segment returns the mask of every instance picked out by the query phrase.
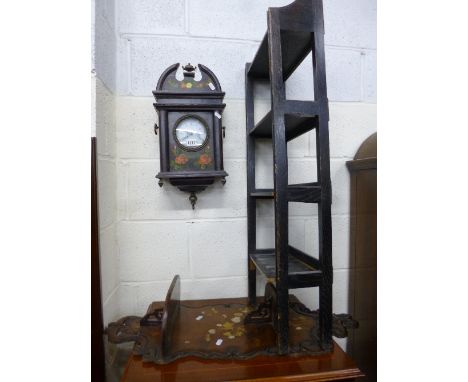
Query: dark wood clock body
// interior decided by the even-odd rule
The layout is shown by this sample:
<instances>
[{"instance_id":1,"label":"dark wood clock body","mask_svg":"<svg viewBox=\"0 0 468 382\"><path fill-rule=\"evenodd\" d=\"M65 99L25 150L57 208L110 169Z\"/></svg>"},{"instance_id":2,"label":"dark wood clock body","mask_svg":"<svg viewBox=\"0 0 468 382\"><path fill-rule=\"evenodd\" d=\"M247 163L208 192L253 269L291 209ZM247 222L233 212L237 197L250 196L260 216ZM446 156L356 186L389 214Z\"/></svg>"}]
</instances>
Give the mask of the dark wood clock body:
<instances>
[{"instance_id":1,"label":"dark wood clock body","mask_svg":"<svg viewBox=\"0 0 468 382\"><path fill-rule=\"evenodd\" d=\"M191 193L191 201L193 207L196 200L194 193L202 191L216 180L221 179L225 184L225 177L229 175L223 169L223 139L222 112L226 105L222 102L225 94L221 89L219 82L214 74L205 66L198 64L199 74L197 79L195 75L195 68L189 64L183 68L183 79L176 76L180 64L173 64L161 76L154 94L156 101L154 105L159 115L159 127L160 161L160 171L157 176L160 180L160 187L165 179L183 191ZM175 130L179 123L189 118L198 120L206 128L206 139L202 145L195 148L186 147L178 141Z\"/></svg>"}]
</instances>

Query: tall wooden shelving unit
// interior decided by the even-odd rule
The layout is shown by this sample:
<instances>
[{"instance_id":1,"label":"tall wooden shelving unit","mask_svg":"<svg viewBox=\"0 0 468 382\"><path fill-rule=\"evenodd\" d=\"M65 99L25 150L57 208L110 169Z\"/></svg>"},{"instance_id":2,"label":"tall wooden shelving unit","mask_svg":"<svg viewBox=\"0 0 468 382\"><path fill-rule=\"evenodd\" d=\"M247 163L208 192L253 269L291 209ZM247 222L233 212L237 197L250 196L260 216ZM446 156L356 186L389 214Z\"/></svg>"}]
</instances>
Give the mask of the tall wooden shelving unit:
<instances>
[{"instance_id":1,"label":"tall wooden shelving unit","mask_svg":"<svg viewBox=\"0 0 468 382\"><path fill-rule=\"evenodd\" d=\"M319 287L319 321L318 342L322 350L329 351L332 347L332 284L333 280L332 257L331 194L328 124L329 119L325 67L323 8L321 0L297 0L288 6L268 9L267 16L268 28L252 63L247 63L245 72L247 145L247 205L248 227L248 276L249 304L256 305L256 268L276 287L274 323L277 335L277 347L280 354L288 354L289 342L289 326L288 322L289 304L289 289L312 287ZM289 245L288 240L288 202L318 203L319 243L319 258L314 258ZM317 182L288 185L288 173L287 142L313 129L316 133L317 167ZM313 60L311 67L314 81L314 101L287 100L285 94L285 82L311 51ZM274 189L255 189L255 138L272 138L274 161ZM256 249L256 203L257 199L273 199L275 214L275 249ZM253 81L269 79L271 87L271 111L259 122L254 125L254 110Z\"/></svg>"}]
</instances>

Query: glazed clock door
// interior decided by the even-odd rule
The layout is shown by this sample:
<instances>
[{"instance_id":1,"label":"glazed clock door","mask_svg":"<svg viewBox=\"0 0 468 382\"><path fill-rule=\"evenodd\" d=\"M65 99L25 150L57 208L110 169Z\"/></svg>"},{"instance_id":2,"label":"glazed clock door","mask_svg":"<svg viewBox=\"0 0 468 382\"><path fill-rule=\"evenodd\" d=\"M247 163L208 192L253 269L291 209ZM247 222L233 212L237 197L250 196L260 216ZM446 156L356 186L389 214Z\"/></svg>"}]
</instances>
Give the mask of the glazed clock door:
<instances>
[{"instance_id":1,"label":"glazed clock door","mask_svg":"<svg viewBox=\"0 0 468 382\"><path fill-rule=\"evenodd\" d=\"M174 126L175 141L181 148L187 151L199 151L208 143L208 128L205 121L201 118L195 115L191 115L189 114L178 119Z\"/></svg>"},{"instance_id":2,"label":"glazed clock door","mask_svg":"<svg viewBox=\"0 0 468 382\"><path fill-rule=\"evenodd\" d=\"M213 112L168 112L169 140L169 165L170 171L177 171L184 172L197 171L214 170L215 166L215 160L213 146Z\"/></svg>"}]
</instances>

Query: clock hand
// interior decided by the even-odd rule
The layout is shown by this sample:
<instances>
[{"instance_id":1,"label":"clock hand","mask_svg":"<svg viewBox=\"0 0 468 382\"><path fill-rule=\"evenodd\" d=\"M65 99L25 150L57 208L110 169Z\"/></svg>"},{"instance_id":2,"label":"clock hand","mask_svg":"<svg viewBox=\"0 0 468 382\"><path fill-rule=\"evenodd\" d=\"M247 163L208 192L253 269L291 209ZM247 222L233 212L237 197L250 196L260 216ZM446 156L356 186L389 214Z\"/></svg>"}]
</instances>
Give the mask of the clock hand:
<instances>
[{"instance_id":1,"label":"clock hand","mask_svg":"<svg viewBox=\"0 0 468 382\"><path fill-rule=\"evenodd\" d=\"M202 135L203 133L199 131L191 131L190 134L193 135Z\"/></svg>"},{"instance_id":2,"label":"clock hand","mask_svg":"<svg viewBox=\"0 0 468 382\"><path fill-rule=\"evenodd\" d=\"M189 133L186 133L182 139L183 142L185 142L189 139L190 135Z\"/></svg>"}]
</instances>

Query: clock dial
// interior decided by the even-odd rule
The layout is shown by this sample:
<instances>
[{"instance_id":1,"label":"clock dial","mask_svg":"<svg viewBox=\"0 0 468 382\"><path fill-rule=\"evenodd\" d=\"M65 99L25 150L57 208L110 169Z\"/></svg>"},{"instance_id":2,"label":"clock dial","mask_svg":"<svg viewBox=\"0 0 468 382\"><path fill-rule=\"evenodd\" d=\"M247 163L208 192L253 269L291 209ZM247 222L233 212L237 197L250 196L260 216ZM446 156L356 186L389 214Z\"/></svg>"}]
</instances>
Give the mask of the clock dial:
<instances>
[{"instance_id":1,"label":"clock dial","mask_svg":"<svg viewBox=\"0 0 468 382\"><path fill-rule=\"evenodd\" d=\"M175 134L178 141L181 145L188 149L192 150L196 150L202 147L206 141L207 135L207 130L205 126L198 118L192 117L187 117L180 121L177 125L175 129Z\"/></svg>"}]
</instances>

